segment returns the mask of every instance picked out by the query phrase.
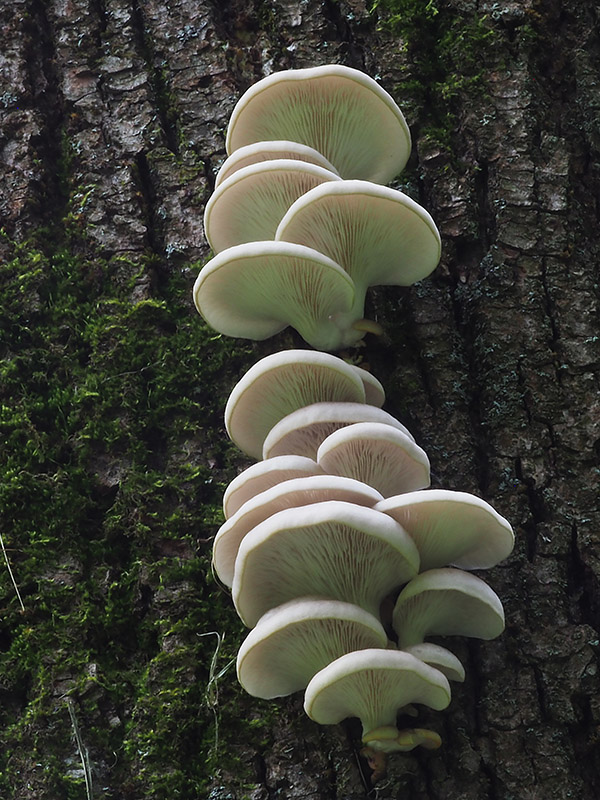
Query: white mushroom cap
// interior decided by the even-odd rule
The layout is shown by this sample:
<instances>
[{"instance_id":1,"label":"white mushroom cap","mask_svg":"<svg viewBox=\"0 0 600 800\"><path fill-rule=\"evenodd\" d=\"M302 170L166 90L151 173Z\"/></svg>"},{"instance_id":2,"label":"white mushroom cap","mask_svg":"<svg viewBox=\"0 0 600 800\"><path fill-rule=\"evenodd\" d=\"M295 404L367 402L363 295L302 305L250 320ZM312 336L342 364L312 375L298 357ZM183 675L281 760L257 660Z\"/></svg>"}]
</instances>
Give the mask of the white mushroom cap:
<instances>
[{"instance_id":1,"label":"white mushroom cap","mask_svg":"<svg viewBox=\"0 0 600 800\"><path fill-rule=\"evenodd\" d=\"M252 628L266 611L291 599L309 594L354 603L377 616L382 599L391 591L414 576L418 570L418 554L412 540L391 518L355 504L339 501L326 501L311 505L280 511L250 531L242 540L236 561L232 591L235 606L244 624Z\"/></svg>"},{"instance_id":2,"label":"white mushroom cap","mask_svg":"<svg viewBox=\"0 0 600 800\"><path fill-rule=\"evenodd\" d=\"M410 653L426 663L442 672L448 679L459 682L463 682L465 678L465 671L463 666L459 659L448 649L433 643L425 642L408 647L403 650Z\"/></svg>"},{"instance_id":3,"label":"white mushroom cap","mask_svg":"<svg viewBox=\"0 0 600 800\"><path fill-rule=\"evenodd\" d=\"M324 440L317 451L317 462L325 472L354 478L375 487L385 497L424 488L430 484L429 460L425 452L414 441L401 431L384 423L370 422L352 424L335 431Z\"/></svg>"},{"instance_id":4,"label":"white mushroom cap","mask_svg":"<svg viewBox=\"0 0 600 800\"><path fill-rule=\"evenodd\" d=\"M332 475L316 475L318 476L295 478L281 483L257 495L246 503L220 527L216 535L213 548L213 566L221 581L229 587L233 583L235 562L240 544L247 533L273 514L284 509L307 505L328 500L338 500L372 508L382 495L372 487L353 479Z\"/></svg>"},{"instance_id":5,"label":"white mushroom cap","mask_svg":"<svg viewBox=\"0 0 600 800\"><path fill-rule=\"evenodd\" d=\"M193 296L197 310L212 328L226 335L257 340L269 338L290 325L315 349L334 350L356 344L365 334L365 330L352 326L359 319L351 315L355 302L355 288L352 279L341 267L325 255L304 246L284 242L264 241L246 243L229 248L215 256L202 268L194 285Z\"/></svg>"},{"instance_id":6,"label":"white mushroom cap","mask_svg":"<svg viewBox=\"0 0 600 800\"><path fill-rule=\"evenodd\" d=\"M338 429L357 422L377 422L396 428L412 439L410 432L394 417L381 409L370 405L350 402L319 402L300 408L280 420L271 430L263 442L263 458L270 458L281 455L292 454L315 458L319 447L325 438Z\"/></svg>"},{"instance_id":7,"label":"white mushroom cap","mask_svg":"<svg viewBox=\"0 0 600 800\"><path fill-rule=\"evenodd\" d=\"M260 460L264 439L275 424L292 412L316 402L330 401L364 403L365 399L364 385L357 371L341 359L330 354L306 350L287 350L272 354L262 359L251 367L234 387L228 399L225 410L225 426L230 437L240 449Z\"/></svg>"},{"instance_id":8,"label":"white mushroom cap","mask_svg":"<svg viewBox=\"0 0 600 800\"><path fill-rule=\"evenodd\" d=\"M293 141L278 140L280 141L262 141L239 148L226 159L215 178L215 189L227 178L241 168L272 159L294 159L314 164L337 174L335 167L321 154L313 148Z\"/></svg>"},{"instance_id":9,"label":"white mushroom cap","mask_svg":"<svg viewBox=\"0 0 600 800\"><path fill-rule=\"evenodd\" d=\"M245 690L252 695L267 699L287 695L305 688L315 673L343 654L366 648L386 648L387 639L385 631L377 618L355 605L343 602L309 597L292 600L266 613L241 645L237 659L238 679Z\"/></svg>"},{"instance_id":10,"label":"white mushroom cap","mask_svg":"<svg viewBox=\"0 0 600 800\"><path fill-rule=\"evenodd\" d=\"M317 186L301 196L290 206L278 226L275 239L309 246L328 256L341 265L354 280L360 307L356 312L357 317L363 316L362 309L366 287L380 284L408 286L428 276L437 266L441 251L440 235L432 218L424 208L401 192L365 181L339 181Z\"/></svg>"},{"instance_id":11,"label":"white mushroom cap","mask_svg":"<svg viewBox=\"0 0 600 800\"><path fill-rule=\"evenodd\" d=\"M245 145L263 140L282 139L296 141L313 147L332 163L343 178L359 178L386 183L403 169L410 154L411 145L408 127L400 110L390 95L371 78L358 70L339 65L327 65L312 68L282 71L262 79L245 92L234 108L227 131L226 148L229 154Z\"/></svg>"},{"instance_id":12,"label":"white mushroom cap","mask_svg":"<svg viewBox=\"0 0 600 800\"><path fill-rule=\"evenodd\" d=\"M510 524L485 501L469 493L438 489L418 491L387 498L378 505L377 509L392 516L404 527L414 540L420 552L422 571L451 564L466 569L481 569L493 567L510 554L514 544L514 535Z\"/></svg>"},{"instance_id":13,"label":"white mushroom cap","mask_svg":"<svg viewBox=\"0 0 600 800\"><path fill-rule=\"evenodd\" d=\"M234 478L225 491L223 498L223 511L226 520L232 516L246 502L258 494L281 482L295 478L312 476L322 474L322 470L314 460L305 457L292 455L284 456L257 462L249 467Z\"/></svg>"},{"instance_id":14,"label":"white mushroom cap","mask_svg":"<svg viewBox=\"0 0 600 800\"><path fill-rule=\"evenodd\" d=\"M423 642L426 637L432 635L458 635L486 639L496 638L504 629L504 614L501 602L496 594L484 581L472 574L458 569L443 568L424 571L409 582L400 593L393 612L393 626L398 636L399 646L403 649Z\"/></svg>"},{"instance_id":15,"label":"white mushroom cap","mask_svg":"<svg viewBox=\"0 0 600 800\"><path fill-rule=\"evenodd\" d=\"M379 407L383 406L385 399L385 391L380 381L367 370L356 365L352 365L355 370L360 376L363 382L365 390L365 400L367 404L373 405Z\"/></svg>"},{"instance_id":16,"label":"white mushroom cap","mask_svg":"<svg viewBox=\"0 0 600 800\"><path fill-rule=\"evenodd\" d=\"M314 164L292 159L274 159L250 165L237 170L219 185L207 203L204 216L204 227L206 238L215 253L245 242L274 239L276 229L283 216L293 202L304 193L324 182L341 180L337 174Z\"/></svg>"},{"instance_id":17,"label":"white mushroom cap","mask_svg":"<svg viewBox=\"0 0 600 800\"><path fill-rule=\"evenodd\" d=\"M363 741L368 740L370 747L375 744L370 734L382 728L395 729L397 711L410 704L417 703L426 705L436 710L441 710L447 707L451 699L449 682L442 673L407 652L389 650L365 649L342 656L317 673L306 688L304 708L309 717L320 724L336 724L349 717L359 717L363 727Z\"/></svg>"}]
</instances>

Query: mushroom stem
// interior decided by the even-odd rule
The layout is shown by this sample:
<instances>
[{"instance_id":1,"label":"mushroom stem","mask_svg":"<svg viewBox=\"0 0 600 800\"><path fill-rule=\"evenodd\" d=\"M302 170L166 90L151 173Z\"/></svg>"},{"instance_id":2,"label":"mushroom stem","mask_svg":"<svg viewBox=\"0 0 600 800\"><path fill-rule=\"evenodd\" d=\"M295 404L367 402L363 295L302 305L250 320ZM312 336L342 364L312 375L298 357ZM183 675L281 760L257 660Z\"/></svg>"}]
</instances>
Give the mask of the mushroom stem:
<instances>
[{"instance_id":1,"label":"mushroom stem","mask_svg":"<svg viewBox=\"0 0 600 800\"><path fill-rule=\"evenodd\" d=\"M373 334L379 336L383 335L383 329L380 324L373 320L364 319L360 319L353 323L352 326L353 330L361 331Z\"/></svg>"},{"instance_id":2,"label":"mushroom stem","mask_svg":"<svg viewBox=\"0 0 600 800\"><path fill-rule=\"evenodd\" d=\"M387 753L394 752L407 752L421 745L427 749L438 749L441 745L441 737L435 732L428 729L416 728L399 730L393 726L383 726L365 733L361 739L364 745L374 751Z\"/></svg>"}]
</instances>

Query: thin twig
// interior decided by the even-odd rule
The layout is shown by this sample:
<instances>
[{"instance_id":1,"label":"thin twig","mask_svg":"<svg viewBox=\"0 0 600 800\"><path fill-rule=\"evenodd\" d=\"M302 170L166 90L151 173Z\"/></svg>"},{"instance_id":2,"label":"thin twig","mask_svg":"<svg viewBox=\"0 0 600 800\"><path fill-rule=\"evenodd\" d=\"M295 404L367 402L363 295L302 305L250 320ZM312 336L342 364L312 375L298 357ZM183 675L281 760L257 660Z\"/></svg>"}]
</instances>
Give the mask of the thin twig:
<instances>
[{"instance_id":1,"label":"thin twig","mask_svg":"<svg viewBox=\"0 0 600 800\"><path fill-rule=\"evenodd\" d=\"M213 635L217 637L217 643L211 659L209 670L209 678L205 692L205 702L207 706L212 712L214 717L215 731L215 741L214 745L215 753L218 749L219 735L219 725L217 712L218 700L218 682L236 661L232 658L222 669L217 672L216 669L220 650L224 639L223 635L216 631L212 631L203 633L197 635L201 637Z\"/></svg>"},{"instance_id":2,"label":"thin twig","mask_svg":"<svg viewBox=\"0 0 600 800\"><path fill-rule=\"evenodd\" d=\"M74 735L84 774L87 800L92 800L92 793L93 789L92 782L92 775L88 751L84 745L81 737L77 720L75 713L74 704L72 699L68 697L66 702L70 717Z\"/></svg>"},{"instance_id":3,"label":"thin twig","mask_svg":"<svg viewBox=\"0 0 600 800\"><path fill-rule=\"evenodd\" d=\"M13 573L10 564L4 543L3 538L0 532L0 543L3 553L8 572L12 582L19 602L21 607L22 612L25 612L25 608Z\"/></svg>"}]
</instances>

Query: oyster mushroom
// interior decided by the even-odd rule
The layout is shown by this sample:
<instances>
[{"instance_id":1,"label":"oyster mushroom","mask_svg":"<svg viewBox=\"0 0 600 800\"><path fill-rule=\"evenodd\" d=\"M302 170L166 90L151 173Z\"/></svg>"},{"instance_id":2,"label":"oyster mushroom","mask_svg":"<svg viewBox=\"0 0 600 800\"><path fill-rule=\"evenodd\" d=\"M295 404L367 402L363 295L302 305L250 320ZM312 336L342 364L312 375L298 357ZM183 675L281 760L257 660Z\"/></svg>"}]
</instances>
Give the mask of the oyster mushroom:
<instances>
[{"instance_id":1,"label":"oyster mushroom","mask_svg":"<svg viewBox=\"0 0 600 800\"><path fill-rule=\"evenodd\" d=\"M279 455L292 454L301 455L315 459L319 447L325 438L338 429L354 423L363 422L375 422L393 427L399 430L412 440L412 435L402 424L391 415L379 408L370 405L353 402L318 402L301 408L289 414L274 425L264 440L263 449L263 458L271 458Z\"/></svg>"},{"instance_id":2,"label":"oyster mushroom","mask_svg":"<svg viewBox=\"0 0 600 800\"><path fill-rule=\"evenodd\" d=\"M353 503L332 500L279 511L246 534L240 545L235 564L232 592L235 606L244 624L253 627L266 611L289 600L309 594L356 604L376 616L382 599L396 587L404 583L417 573L419 564L416 548L408 535L389 517Z\"/></svg>"},{"instance_id":3,"label":"oyster mushroom","mask_svg":"<svg viewBox=\"0 0 600 800\"><path fill-rule=\"evenodd\" d=\"M249 165L237 170L220 184L207 202L204 217L204 228L206 237L214 252L218 253L230 247L247 242L273 239L278 225L290 205L301 195L323 182L341 180L337 174L314 164L294 159L274 159Z\"/></svg>"},{"instance_id":4,"label":"oyster mushroom","mask_svg":"<svg viewBox=\"0 0 600 800\"><path fill-rule=\"evenodd\" d=\"M293 141L277 140L279 141L262 141L239 148L228 157L219 170L215 178L215 188L239 169L254 164L274 159L292 159L311 163L337 174L334 166L323 156L313 148Z\"/></svg>"},{"instance_id":5,"label":"oyster mushroom","mask_svg":"<svg viewBox=\"0 0 600 800\"><path fill-rule=\"evenodd\" d=\"M274 425L292 412L316 402L326 402L330 401L364 403L366 398L362 377L356 369L339 358L330 354L305 350L289 350L268 355L252 366L237 383L229 396L225 410L225 424L229 436L240 449L255 458L260 459L265 438Z\"/></svg>"},{"instance_id":6,"label":"oyster mushroom","mask_svg":"<svg viewBox=\"0 0 600 800\"><path fill-rule=\"evenodd\" d=\"M410 154L411 145L409 129L397 104L385 90L366 74L346 66L332 64L311 68L281 71L262 79L249 88L238 101L231 115L226 138L227 153L232 154L240 147L256 142L270 140L289 140L308 145L324 155L345 179L356 178L387 183L403 169Z\"/></svg>"},{"instance_id":7,"label":"oyster mushroom","mask_svg":"<svg viewBox=\"0 0 600 800\"><path fill-rule=\"evenodd\" d=\"M451 568L430 569L418 575L405 586L398 597L393 614L393 626L398 636L399 646L403 649L423 642L426 637L432 635L458 635L488 640L500 635L504 629L504 614L501 602L495 592L481 579L470 573Z\"/></svg>"},{"instance_id":8,"label":"oyster mushroom","mask_svg":"<svg viewBox=\"0 0 600 800\"><path fill-rule=\"evenodd\" d=\"M237 659L237 674L242 687L252 695L267 699L287 695L305 688L313 676L326 665L345 653L366 648L386 648L387 636L380 622L372 615L355 605L344 602L308 597L292 600L266 613L241 645Z\"/></svg>"},{"instance_id":9,"label":"oyster mushroom","mask_svg":"<svg viewBox=\"0 0 600 800\"><path fill-rule=\"evenodd\" d=\"M351 477L375 487L385 497L424 488L430 484L429 460L425 452L408 436L400 430L379 422L364 422L349 425L334 431L321 444L317 452L317 462L324 472Z\"/></svg>"},{"instance_id":10,"label":"oyster mushroom","mask_svg":"<svg viewBox=\"0 0 600 800\"><path fill-rule=\"evenodd\" d=\"M193 288L194 302L199 313L212 328L228 336L259 340L267 339L290 325L295 328L305 341L317 350L334 350L357 344L365 335L364 325L349 315L355 303L355 285L345 270L328 257L310 248L285 242L256 241L237 245L220 252L201 269Z\"/></svg>"},{"instance_id":11,"label":"oyster mushroom","mask_svg":"<svg viewBox=\"0 0 600 800\"><path fill-rule=\"evenodd\" d=\"M441 741L438 735L431 731L420 729L400 731L395 727L398 710L415 703L423 704L438 711L446 708L450 701L450 689L447 678L439 671L407 652L375 649L365 649L343 655L316 674L306 688L304 708L309 717L320 724L336 724L349 717L359 717L363 729L362 742L372 749L387 752L410 750L419 745L431 748L438 747Z\"/></svg>"},{"instance_id":12,"label":"oyster mushroom","mask_svg":"<svg viewBox=\"0 0 600 800\"><path fill-rule=\"evenodd\" d=\"M228 586L232 586L235 563L240 544L248 532L277 512L285 509L308 505L329 500L338 500L372 508L382 495L374 488L351 478L323 474L312 477L301 477L282 482L256 496L247 502L218 529L213 546L213 565L221 581Z\"/></svg>"},{"instance_id":13,"label":"oyster mushroom","mask_svg":"<svg viewBox=\"0 0 600 800\"><path fill-rule=\"evenodd\" d=\"M510 554L514 545L514 535L510 524L485 501L469 493L438 489L407 493L387 498L377 505L377 509L393 517L404 527L417 544L421 557L421 570L426 570L453 565L467 570L489 568L496 565Z\"/></svg>"}]
</instances>

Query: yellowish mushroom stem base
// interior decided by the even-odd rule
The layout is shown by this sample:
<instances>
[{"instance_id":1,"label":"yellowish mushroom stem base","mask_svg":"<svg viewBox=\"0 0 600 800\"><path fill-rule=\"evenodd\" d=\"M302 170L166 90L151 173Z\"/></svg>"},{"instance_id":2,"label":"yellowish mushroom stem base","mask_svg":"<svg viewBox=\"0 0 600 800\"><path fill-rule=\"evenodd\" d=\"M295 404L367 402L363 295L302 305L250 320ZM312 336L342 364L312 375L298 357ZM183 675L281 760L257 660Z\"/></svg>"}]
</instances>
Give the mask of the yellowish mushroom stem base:
<instances>
[{"instance_id":1,"label":"yellowish mushroom stem base","mask_svg":"<svg viewBox=\"0 0 600 800\"><path fill-rule=\"evenodd\" d=\"M366 748L376 751L385 753L410 751L419 745L429 749L438 749L441 745L441 737L433 730L418 728L399 730L393 726L384 726L372 730L363 735L362 741Z\"/></svg>"},{"instance_id":2,"label":"yellowish mushroom stem base","mask_svg":"<svg viewBox=\"0 0 600 800\"><path fill-rule=\"evenodd\" d=\"M380 336L383 334L383 329L381 325L373 320L364 319L360 319L353 323L351 327L355 330L374 334Z\"/></svg>"}]
</instances>

